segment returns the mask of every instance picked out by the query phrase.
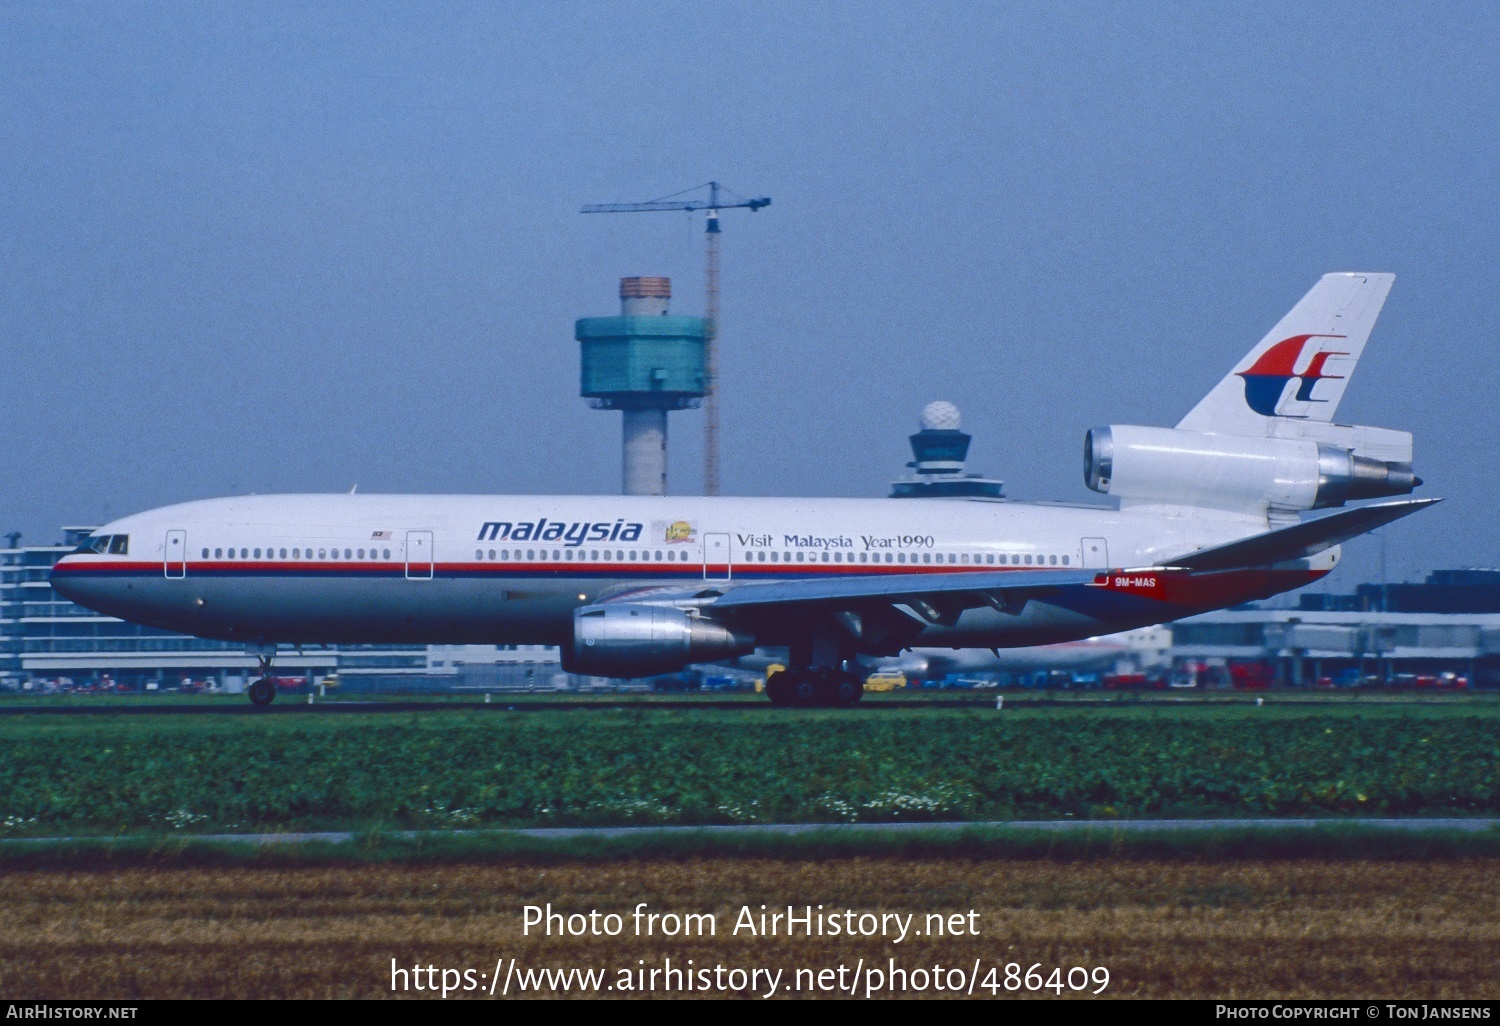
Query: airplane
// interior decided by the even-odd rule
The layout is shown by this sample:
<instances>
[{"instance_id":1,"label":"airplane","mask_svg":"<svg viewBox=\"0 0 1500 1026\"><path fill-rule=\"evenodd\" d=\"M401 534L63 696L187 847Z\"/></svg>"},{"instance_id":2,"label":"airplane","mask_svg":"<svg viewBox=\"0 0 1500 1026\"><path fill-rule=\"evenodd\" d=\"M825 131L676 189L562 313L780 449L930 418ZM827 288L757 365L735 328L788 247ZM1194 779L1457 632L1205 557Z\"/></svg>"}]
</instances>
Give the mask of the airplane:
<instances>
[{"instance_id":1,"label":"airplane","mask_svg":"<svg viewBox=\"0 0 1500 1026\"><path fill-rule=\"evenodd\" d=\"M859 657L896 655L909 648L1003 648L1057 643L1147 626L1296 589L1324 577L1340 560L1340 543L1429 506L1437 499L1403 499L1354 507L1304 522L1302 512L1409 494L1422 483L1412 472L1412 435L1403 431L1335 424L1331 419L1395 277L1389 273L1328 273L1174 428L1115 425L1088 430L1084 448L1085 483L1117 506L1001 500L463 495L268 495L191 501L121 518L103 527L54 566L50 581L60 595L100 613L173 631L242 643L259 657L262 676L248 688L251 703L267 706L276 694L270 678L277 645L385 643L558 645L566 671L597 677L642 677L749 654L757 647L786 646L790 665L767 681L767 696L777 706L852 706L862 697Z\"/></svg>"},{"instance_id":2,"label":"airplane","mask_svg":"<svg viewBox=\"0 0 1500 1026\"><path fill-rule=\"evenodd\" d=\"M877 663L877 672L896 672L910 680L940 680L954 674L971 675L1005 673L1118 671L1121 666L1163 665L1170 660L1159 661L1152 654L1170 645L1170 638L1143 637L1155 633L1151 627L1043 646L951 650L916 648ZM1154 642L1159 648L1148 647L1147 642Z\"/></svg>"},{"instance_id":3,"label":"airplane","mask_svg":"<svg viewBox=\"0 0 1500 1026\"><path fill-rule=\"evenodd\" d=\"M1047 645L984 649L909 648L897 656L860 657L863 673L899 674L908 680L936 681L955 674L973 675L1003 673L1107 671L1125 665L1136 667L1166 665L1165 651L1170 645L1170 631L1155 625L1145 628ZM763 673L775 666L786 666L789 657L785 649L758 648L753 654L715 664L735 669Z\"/></svg>"}]
</instances>

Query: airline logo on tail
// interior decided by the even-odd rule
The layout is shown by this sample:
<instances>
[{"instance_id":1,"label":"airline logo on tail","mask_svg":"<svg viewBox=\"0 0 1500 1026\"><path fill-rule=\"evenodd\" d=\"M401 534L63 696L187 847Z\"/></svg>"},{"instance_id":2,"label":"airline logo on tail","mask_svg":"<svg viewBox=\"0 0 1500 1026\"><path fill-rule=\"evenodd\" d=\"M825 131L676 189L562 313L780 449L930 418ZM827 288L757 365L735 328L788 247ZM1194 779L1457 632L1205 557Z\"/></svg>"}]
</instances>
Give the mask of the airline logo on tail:
<instances>
[{"instance_id":1,"label":"airline logo on tail","mask_svg":"<svg viewBox=\"0 0 1500 1026\"><path fill-rule=\"evenodd\" d=\"M1346 375L1326 373L1328 359L1351 356L1349 352L1332 349L1338 343L1315 340L1344 339L1344 335L1300 334L1281 340L1262 353L1252 366L1237 375L1244 379L1246 404L1261 416L1307 416L1307 410L1294 404L1327 402L1313 397L1315 387L1320 380L1342 380ZM1286 384L1294 379L1300 382L1294 393L1287 395ZM1306 359L1306 365L1300 372L1295 368Z\"/></svg>"}]
</instances>

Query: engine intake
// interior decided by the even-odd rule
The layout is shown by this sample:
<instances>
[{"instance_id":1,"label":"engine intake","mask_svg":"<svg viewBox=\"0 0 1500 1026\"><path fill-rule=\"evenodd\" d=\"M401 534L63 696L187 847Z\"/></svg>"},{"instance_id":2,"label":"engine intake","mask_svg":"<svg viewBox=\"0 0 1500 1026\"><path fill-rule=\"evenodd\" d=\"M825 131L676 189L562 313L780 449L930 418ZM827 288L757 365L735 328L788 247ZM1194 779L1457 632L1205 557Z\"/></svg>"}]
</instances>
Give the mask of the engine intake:
<instances>
[{"instance_id":1,"label":"engine intake","mask_svg":"<svg viewBox=\"0 0 1500 1026\"><path fill-rule=\"evenodd\" d=\"M1123 503L1186 505L1239 511L1254 510L1296 511L1339 506L1347 501L1407 494L1422 483L1407 462L1386 461L1363 456L1341 446L1309 439L1210 434L1176 429L1114 425L1091 429L1085 437L1084 476L1089 489L1121 498Z\"/></svg>"},{"instance_id":2,"label":"engine intake","mask_svg":"<svg viewBox=\"0 0 1500 1026\"><path fill-rule=\"evenodd\" d=\"M720 660L753 652L756 639L720 623L677 608L635 604L578 607L574 614L574 635L572 645L563 651L562 666L568 672L583 675L623 678L648 676L679 671L691 663Z\"/></svg>"}]
</instances>

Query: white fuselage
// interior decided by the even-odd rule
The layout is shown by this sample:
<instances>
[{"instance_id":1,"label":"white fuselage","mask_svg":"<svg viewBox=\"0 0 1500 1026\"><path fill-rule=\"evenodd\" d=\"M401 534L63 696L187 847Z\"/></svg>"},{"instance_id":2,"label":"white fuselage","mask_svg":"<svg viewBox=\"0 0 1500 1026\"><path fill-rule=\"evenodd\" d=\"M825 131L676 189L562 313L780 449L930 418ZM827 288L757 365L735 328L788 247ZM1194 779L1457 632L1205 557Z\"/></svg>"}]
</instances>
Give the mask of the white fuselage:
<instances>
[{"instance_id":1,"label":"white fuselage","mask_svg":"<svg viewBox=\"0 0 1500 1026\"><path fill-rule=\"evenodd\" d=\"M575 609L625 592L681 584L1009 570L1040 571L1143 567L1267 529L1265 519L1114 510L1110 508L994 501L755 498L356 495L280 495L204 500L129 516L99 529L95 536L126 537L125 552L79 552L59 562L52 580L61 593L100 612L177 631L253 643L567 643ZM953 626L928 625L918 644L1009 647L1069 640L1156 622L1300 586L1328 571L1337 557L1336 549L1287 570L1274 581L1225 574L1213 596L1176 604L1138 595L1069 587L1013 616L990 609L968 609Z\"/></svg>"}]
</instances>

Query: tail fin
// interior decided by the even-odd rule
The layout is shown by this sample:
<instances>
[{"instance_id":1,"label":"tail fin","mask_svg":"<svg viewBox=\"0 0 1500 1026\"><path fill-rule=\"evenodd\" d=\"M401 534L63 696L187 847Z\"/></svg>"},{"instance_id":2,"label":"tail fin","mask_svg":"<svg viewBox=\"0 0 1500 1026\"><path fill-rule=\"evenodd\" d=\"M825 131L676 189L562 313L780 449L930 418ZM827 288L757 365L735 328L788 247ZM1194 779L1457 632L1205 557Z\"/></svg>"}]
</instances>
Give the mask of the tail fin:
<instances>
[{"instance_id":1,"label":"tail fin","mask_svg":"<svg viewBox=\"0 0 1500 1026\"><path fill-rule=\"evenodd\" d=\"M1330 423L1395 277L1385 273L1334 273L1326 274L1245 358L1177 424L1179 430L1266 436L1278 435L1277 424L1286 420Z\"/></svg>"}]
</instances>

